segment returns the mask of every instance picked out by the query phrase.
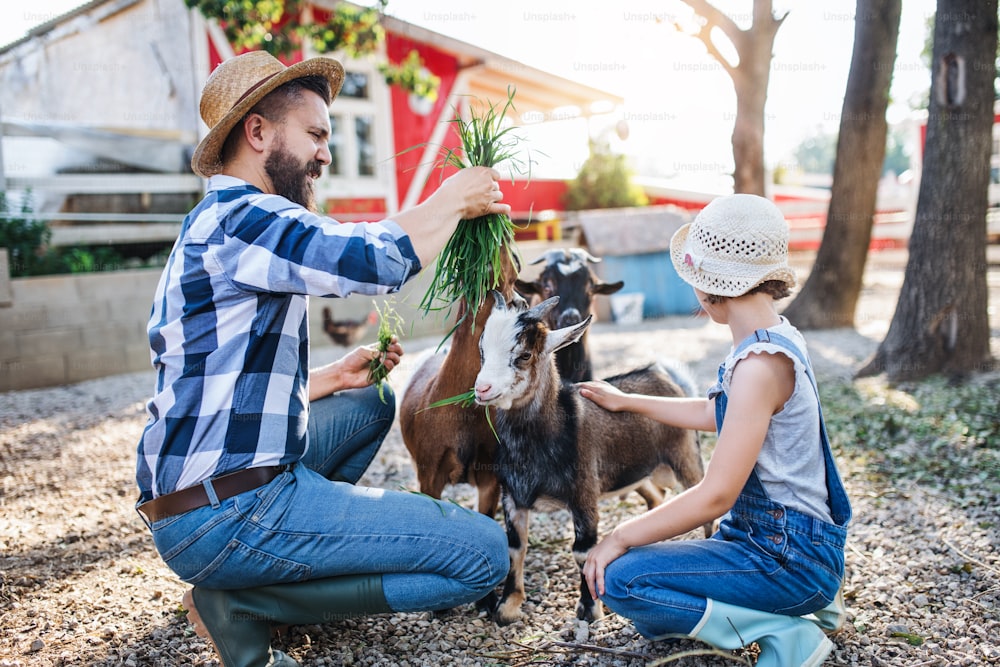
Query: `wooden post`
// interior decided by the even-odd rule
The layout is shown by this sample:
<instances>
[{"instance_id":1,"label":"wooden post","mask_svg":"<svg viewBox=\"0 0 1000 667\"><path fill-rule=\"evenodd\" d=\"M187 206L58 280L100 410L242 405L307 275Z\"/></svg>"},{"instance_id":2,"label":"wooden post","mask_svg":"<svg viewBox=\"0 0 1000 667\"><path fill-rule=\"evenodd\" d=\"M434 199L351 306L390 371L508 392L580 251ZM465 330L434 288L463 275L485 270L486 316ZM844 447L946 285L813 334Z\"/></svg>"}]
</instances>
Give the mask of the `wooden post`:
<instances>
[{"instance_id":1,"label":"wooden post","mask_svg":"<svg viewBox=\"0 0 1000 667\"><path fill-rule=\"evenodd\" d=\"M11 285L11 281L8 250L7 248L0 248L0 307L7 307L13 305L13 297Z\"/></svg>"},{"instance_id":2,"label":"wooden post","mask_svg":"<svg viewBox=\"0 0 1000 667\"><path fill-rule=\"evenodd\" d=\"M3 130L2 111L2 101L0 101L0 192L6 193L6 184L4 164L3 153L3 138L4 134Z\"/></svg>"}]
</instances>

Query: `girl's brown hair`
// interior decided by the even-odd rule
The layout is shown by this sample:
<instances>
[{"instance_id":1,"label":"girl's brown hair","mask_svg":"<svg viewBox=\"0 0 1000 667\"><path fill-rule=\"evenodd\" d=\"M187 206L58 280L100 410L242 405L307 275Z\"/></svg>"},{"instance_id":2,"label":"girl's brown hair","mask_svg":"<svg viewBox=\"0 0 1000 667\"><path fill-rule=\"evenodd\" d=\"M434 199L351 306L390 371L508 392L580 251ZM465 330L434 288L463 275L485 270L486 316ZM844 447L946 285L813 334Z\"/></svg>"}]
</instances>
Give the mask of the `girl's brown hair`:
<instances>
[{"instance_id":1,"label":"girl's brown hair","mask_svg":"<svg viewBox=\"0 0 1000 667\"><path fill-rule=\"evenodd\" d=\"M775 301L790 296L791 290L786 282L779 280L769 280L763 282L745 293L745 295L760 293L764 293L770 295ZM711 304L717 304L734 297L729 297L707 294L705 299Z\"/></svg>"}]
</instances>

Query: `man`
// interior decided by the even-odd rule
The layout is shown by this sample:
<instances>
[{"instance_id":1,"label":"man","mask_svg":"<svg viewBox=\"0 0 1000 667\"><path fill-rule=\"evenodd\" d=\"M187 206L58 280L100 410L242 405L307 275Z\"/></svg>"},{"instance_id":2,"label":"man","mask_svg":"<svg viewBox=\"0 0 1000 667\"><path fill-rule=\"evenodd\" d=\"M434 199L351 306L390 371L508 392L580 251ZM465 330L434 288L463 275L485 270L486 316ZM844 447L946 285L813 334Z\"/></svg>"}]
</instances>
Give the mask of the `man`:
<instances>
[{"instance_id":1,"label":"man","mask_svg":"<svg viewBox=\"0 0 1000 667\"><path fill-rule=\"evenodd\" d=\"M297 664L269 644L271 624L318 623L366 613L443 609L480 599L505 577L508 566L506 539L493 519L415 494L354 486L390 429L396 406L381 403L366 374L375 349L360 347L330 365L308 371L307 295L333 297L394 292L439 253L461 219L506 211L493 169L462 168L422 204L377 224L341 224L312 212L313 182L330 161L328 107L343 82L343 66L328 58L314 58L287 68L265 52L252 52L225 61L208 78L200 103L201 116L211 129L192 156L193 171L209 179L205 198L188 214L159 283L148 328L157 382L147 425L138 446L137 479L141 494L138 506L167 565L193 587L184 602L197 633L212 640L225 666ZM403 349L394 340L385 362L391 368L398 363Z\"/></svg>"}]
</instances>

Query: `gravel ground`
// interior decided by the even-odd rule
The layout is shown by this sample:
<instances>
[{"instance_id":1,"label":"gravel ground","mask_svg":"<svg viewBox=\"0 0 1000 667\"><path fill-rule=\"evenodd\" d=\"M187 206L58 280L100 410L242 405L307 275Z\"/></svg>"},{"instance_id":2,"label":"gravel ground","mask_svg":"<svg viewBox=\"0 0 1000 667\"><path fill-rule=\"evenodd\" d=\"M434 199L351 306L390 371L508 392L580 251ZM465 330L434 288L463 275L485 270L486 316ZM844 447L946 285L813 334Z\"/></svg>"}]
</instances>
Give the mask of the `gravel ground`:
<instances>
[{"instance_id":1,"label":"gravel ground","mask_svg":"<svg viewBox=\"0 0 1000 667\"><path fill-rule=\"evenodd\" d=\"M132 508L136 491L133 479L135 444L145 422L144 403L151 389L152 373L137 373L50 389L0 394L0 667L27 665L216 665L214 650L191 631L179 602L186 587L160 562L145 528ZM925 483L898 481L890 487L867 473L864 461L841 459L840 465L856 511L848 546L846 592L850 623L835 639L837 648L827 664L893 666L1000 664L1000 548L995 497L957 504ZM566 511L533 514L527 565L525 620L501 629L470 605L444 614L399 614L289 629L276 643L305 665L599 665L636 667L674 658L679 666L735 665L740 656L704 655L678 657L679 652L705 649L695 642L650 642L638 636L629 623L614 614L588 626L573 617L578 575L569 549L573 533ZM596 322L590 340L598 374L608 374L646 363L661 349L691 365L701 389L707 388L728 345L725 329L699 317L672 317L629 326ZM870 262L856 330L818 331L806 335L819 378L824 382L845 381L874 350L886 331L901 281L899 267ZM411 461L395 426L362 483L390 488L417 488ZM625 499L605 501L601 506L603 531L644 507L635 494ZM408 355L391 380L401 388L420 355L438 340L405 340ZM445 494L471 507L475 490L461 484ZM1000 278L991 272L993 319L1000 301ZM331 359L340 351L326 346L315 351L317 363ZM1000 323L994 323L994 354L1000 356ZM909 635L928 638L916 647L906 641Z\"/></svg>"}]
</instances>

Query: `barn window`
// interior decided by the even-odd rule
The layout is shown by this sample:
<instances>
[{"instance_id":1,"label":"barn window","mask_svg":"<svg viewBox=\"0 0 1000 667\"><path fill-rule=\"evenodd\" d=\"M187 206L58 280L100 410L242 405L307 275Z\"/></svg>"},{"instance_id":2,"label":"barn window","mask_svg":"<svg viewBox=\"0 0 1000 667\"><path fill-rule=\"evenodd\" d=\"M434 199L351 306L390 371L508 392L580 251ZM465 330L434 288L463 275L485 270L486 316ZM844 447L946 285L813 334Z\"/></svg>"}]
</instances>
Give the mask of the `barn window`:
<instances>
[{"instance_id":1,"label":"barn window","mask_svg":"<svg viewBox=\"0 0 1000 667\"><path fill-rule=\"evenodd\" d=\"M379 142L376 129L376 103L372 84L372 74L366 71L348 70L345 74L343 87L330 108L331 133L328 146L333 160L328 171L330 176L351 179L369 179L375 176Z\"/></svg>"},{"instance_id":2,"label":"barn window","mask_svg":"<svg viewBox=\"0 0 1000 667\"><path fill-rule=\"evenodd\" d=\"M355 116L355 125L357 156L358 174L361 176L374 176L375 172L375 154L373 138L373 116Z\"/></svg>"},{"instance_id":3,"label":"barn window","mask_svg":"<svg viewBox=\"0 0 1000 667\"><path fill-rule=\"evenodd\" d=\"M338 97L358 99L369 99L370 95L369 88L369 77L367 73L355 71L346 71L344 81Z\"/></svg>"},{"instance_id":4,"label":"barn window","mask_svg":"<svg viewBox=\"0 0 1000 667\"><path fill-rule=\"evenodd\" d=\"M329 175L335 176L343 174L342 164L343 142L341 117L331 114L330 119L331 131L328 144L329 151L331 155L331 162L328 168Z\"/></svg>"}]
</instances>

